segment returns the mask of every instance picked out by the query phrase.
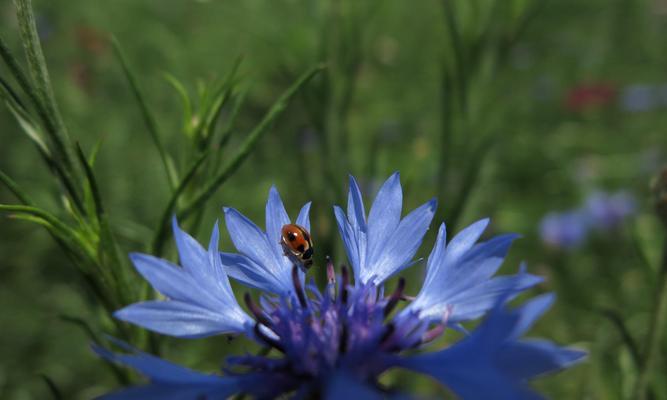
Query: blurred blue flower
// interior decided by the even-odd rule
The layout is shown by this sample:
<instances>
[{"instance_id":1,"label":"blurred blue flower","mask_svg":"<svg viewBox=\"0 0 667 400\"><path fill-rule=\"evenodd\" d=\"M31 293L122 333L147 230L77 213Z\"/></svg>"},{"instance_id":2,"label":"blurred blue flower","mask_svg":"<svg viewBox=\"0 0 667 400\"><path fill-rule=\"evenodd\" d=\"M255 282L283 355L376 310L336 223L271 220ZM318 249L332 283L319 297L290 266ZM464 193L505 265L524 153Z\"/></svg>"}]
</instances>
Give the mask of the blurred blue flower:
<instances>
[{"instance_id":1,"label":"blurred blue flower","mask_svg":"<svg viewBox=\"0 0 667 400\"><path fill-rule=\"evenodd\" d=\"M469 226L447 243L443 224L427 264L427 275L423 288L407 307L394 313L401 302L412 299L404 293L406 282L401 277L391 295L384 296L384 280L413 263L413 258L433 217L435 201L428 202L401 219L402 195L398 174L394 174L382 185L367 219L356 181L351 177L347 217L339 207L334 210L353 270L354 282L345 266L336 275L332 261L326 264L328 283L323 292L313 283L305 285L303 272L284 255L278 245L282 224L291 223L275 188L269 192L265 232L230 207L225 209L227 226L239 254L217 253L218 231L215 225L208 253L174 223L174 233L183 268L145 255L133 255L136 268L168 300L134 304L117 313L120 318L159 332L184 337L195 337L218 333L239 333L281 355L269 357L265 354L227 357L224 376L200 374L121 345L129 354L115 354L96 346L95 351L106 359L132 367L148 377L150 384L110 394L107 398L176 399L225 398L237 392L257 398L272 398L289 395L299 398L383 397L377 378L392 367L406 368L433 376L452 391L465 397L531 398L534 394L525 387L527 379L568 366L584 358L582 351L564 349L545 341L523 341L517 340L546 309L552 298L542 297L513 312L504 311L500 305L542 280L523 271L513 276L493 277L503 260L515 235L503 235L481 243L476 243L489 222L485 219ZM415 349L423 350L443 333L447 325L480 317L492 308L491 316L466 338L443 350L413 355ZM243 298L251 319L234 300L226 273L247 285L264 290L257 303L247 292ZM297 217L297 223L308 228L308 203Z\"/></svg>"},{"instance_id":2,"label":"blurred blue flower","mask_svg":"<svg viewBox=\"0 0 667 400\"><path fill-rule=\"evenodd\" d=\"M591 226L599 230L608 230L616 228L622 224L627 218L635 213L637 207L635 198L627 192L622 191L612 194L598 191L593 193L587 198L585 208L586 212L591 224Z\"/></svg>"},{"instance_id":3,"label":"blurred blue flower","mask_svg":"<svg viewBox=\"0 0 667 400\"><path fill-rule=\"evenodd\" d=\"M567 250L573 249L582 245L585 241L587 237L589 227L587 215L578 210L565 212L552 212L548 214L542 219L539 229L542 241L549 246L556 248Z\"/></svg>"},{"instance_id":4,"label":"blurred blue flower","mask_svg":"<svg viewBox=\"0 0 667 400\"><path fill-rule=\"evenodd\" d=\"M653 110L659 103L657 94L653 87L648 85L634 84L636 85L629 85L622 90L620 101L620 105L623 110L629 112L644 112Z\"/></svg>"}]
</instances>

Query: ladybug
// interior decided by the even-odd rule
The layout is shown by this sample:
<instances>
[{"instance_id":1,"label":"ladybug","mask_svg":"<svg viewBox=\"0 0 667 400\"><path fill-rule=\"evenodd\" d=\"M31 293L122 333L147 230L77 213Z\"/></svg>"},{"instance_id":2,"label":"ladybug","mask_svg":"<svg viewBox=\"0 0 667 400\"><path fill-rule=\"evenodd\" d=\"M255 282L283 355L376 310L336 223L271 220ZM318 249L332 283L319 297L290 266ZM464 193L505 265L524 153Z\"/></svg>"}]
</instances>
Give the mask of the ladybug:
<instances>
[{"instance_id":1,"label":"ladybug","mask_svg":"<svg viewBox=\"0 0 667 400\"><path fill-rule=\"evenodd\" d=\"M308 231L302 226L294 224L286 224L281 229L281 243L286 255L301 264L304 268L308 269L312 264L313 247L311 237Z\"/></svg>"}]
</instances>

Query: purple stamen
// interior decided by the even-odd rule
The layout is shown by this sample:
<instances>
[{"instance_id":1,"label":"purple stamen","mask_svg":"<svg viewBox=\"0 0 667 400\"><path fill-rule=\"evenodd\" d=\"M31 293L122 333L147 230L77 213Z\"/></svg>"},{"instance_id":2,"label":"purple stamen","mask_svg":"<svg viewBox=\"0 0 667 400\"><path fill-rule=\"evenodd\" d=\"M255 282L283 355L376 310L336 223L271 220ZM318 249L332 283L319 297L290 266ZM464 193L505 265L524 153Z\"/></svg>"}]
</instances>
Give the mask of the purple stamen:
<instances>
[{"instance_id":1,"label":"purple stamen","mask_svg":"<svg viewBox=\"0 0 667 400\"><path fill-rule=\"evenodd\" d=\"M251 312L255 318L257 322L262 324L268 327L272 327L272 322L266 315L262 310L254 301L251 297L249 293L246 292L244 295L244 300L248 308Z\"/></svg>"},{"instance_id":2,"label":"purple stamen","mask_svg":"<svg viewBox=\"0 0 667 400\"><path fill-rule=\"evenodd\" d=\"M403 291L405 287L405 280L402 276L398 282L397 286L395 290L389 298L388 302L384 310L384 317L386 318L393 310L396 306L403 295Z\"/></svg>"},{"instance_id":3,"label":"purple stamen","mask_svg":"<svg viewBox=\"0 0 667 400\"><path fill-rule=\"evenodd\" d=\"M292 269L292 278L295 290L298 300L300 304L303 308L307 308L307 303L305 294L302 287L298 272L298 268L295 264Z\"/></svg>"},{"instance_id":4,"label":"purple stamen","mask_svg":"<svg viewBox=\"0 0 667 400\"><path fill-rule=\"evenodd\" d=\"M285 349L278 341L271 338L261 331L261 326L258 322L254 326L254 332L257 338L261 340L269 346L274 348L283 353L285 353Z\"/></svg>"},{"instance_id":5,"label":"purple stamen","mask_svg":"<svg viewBox=\"0 0 667 400\"><path fill-rule=\"evenodd\" d=\"M341 278L342 282L340 288L341 296L341 300L342 304L346 304L347 303L348 293L347 287L349 283L349 278L348 271L347 267L343 265L341 268Z\"/></svg>"}]
</instances>

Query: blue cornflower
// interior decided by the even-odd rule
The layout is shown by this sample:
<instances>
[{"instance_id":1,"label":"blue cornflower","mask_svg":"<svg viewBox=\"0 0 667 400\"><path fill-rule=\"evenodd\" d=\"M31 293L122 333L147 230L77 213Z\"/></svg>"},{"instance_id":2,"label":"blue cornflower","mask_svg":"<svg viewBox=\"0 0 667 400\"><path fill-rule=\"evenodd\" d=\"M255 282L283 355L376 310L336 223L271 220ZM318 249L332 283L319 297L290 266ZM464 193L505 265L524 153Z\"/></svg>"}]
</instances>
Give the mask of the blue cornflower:
<instances>
[{"instance_id":1,"label":"blue cornflower","mask_svg":"<svg viewBox=\"0 0 667 400\"><path fill-rule=\"evenodd\" d=\"M593 228L603 231L614 229L621 225L627 218L636 212L636 200L630 193L623 191L611 194L600 191L596 191L587 197L584 209Z\"/></svg>"},{"instance_id":2,"label":"blue cornflower","mask_svg":"<svg viewBox=\"0 0 667 400\"><path fill-rule=\"evenodd\" d=\"M549 246L556 248L567 250L573 249L582 245L587 238L590 226L590 222L586 213L581 210L573 210L575 211L557 212L552 212L544 216L540 224L539 230L542 241Z\"/></svg>"},{"instance_id":3,"label":"blue cornflower","mask_svg":"<svg viewBox=\"0 0 667 400\"><path fill-rule=\"evenodd\" d=\"M179 399L226 398L237 392L261 399L293 394L296 398L380 397L388 393L378 385L379 376L392 368L403 368L431 375L456 394L468 398L529 398L536 395L525 386L530 378L570 366L586 355L580 351L559 347L547 341L520 341L520 337L547 308L553 297L541 297L516 310L507 312L502 305L519 293L542 280L523 271L514 276L494 277L515 235L506 235L477 243L489 220L474 223L446 243L445 228L442 224L433 250L427 261L427 277L421 290L414 299L404 294L405 280L401 277L391 295L384 296L384 282L391 276L414 263L413 258L434 215L435 201L428 202L401 219L402 195L398 174L393 175L382 185L367 219L357 182L351 177L347 216L336 206L335 213L352 269L352 276L344 266L337 275L332 262L327 260L327 290L304 284L304 273L280 248L280 227L291 222L274 187L268 195L265 232L232 208L224 209L228 229L239 254L217 253L217 224L207 252L173 223L182 268L146 255L132 255L136 268L168 300L134 304L120 311L116 316L159 332L186 338L221 333L240 333L280 355L271 358L264 354L227 357L224 375L201 374L126 347L126 354L115 354L96 346L99 355L134 368L149 378L149 384L108 395L120 399ZM480 317L490 309L490 315L472 333L445 349L429 353L423 352L449 326ZM235 300L228 283L228 274L243 284L265 291L258 303L246 292L245 297L246 313ZM308 203L295 222L308 229ZM402 301L411 302L400 311L394 312Z\"/></svg>"}]
</instances>

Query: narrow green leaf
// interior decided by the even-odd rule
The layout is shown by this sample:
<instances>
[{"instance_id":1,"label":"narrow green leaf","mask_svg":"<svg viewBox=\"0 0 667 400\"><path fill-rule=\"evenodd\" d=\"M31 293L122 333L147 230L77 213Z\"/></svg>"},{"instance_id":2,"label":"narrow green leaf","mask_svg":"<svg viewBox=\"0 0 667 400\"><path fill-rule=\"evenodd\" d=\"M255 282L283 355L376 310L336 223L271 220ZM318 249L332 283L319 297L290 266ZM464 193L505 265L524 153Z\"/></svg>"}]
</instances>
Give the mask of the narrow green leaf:
<instances>
[{"instance_id":1,"label":"narrow green leaf","mask_svg":"<svg viewBox=\"0 0 667 400\"><path fill-rule=\"evenodd\" d=\"M83 210L80 196L69 171L71 166L60 156L54 155L41 134L37 124L29 114L16 95L5 81L0 79L0 94L8 108L17 120L22 129L37 146L38 150L46 163L57 176L79 210ZM47 134L53 143L57 144L59 140L54 123L47 114L46 110L32 86L2 39L0 37L0 53L22 88L27 93L41 120ZM64 146L57 146L60 155L65 151Z\"/></svg>"},{"instance_id":2,"label":"narrow green leaf","mask_svg":"<svg viewBox=\"0 0 667 400\"><path fill-rule=\"evenodd\" d=\"M28 195L23 191L17 183L2 171L0 169L0 180L17 198L21 202L25 205L31 205L32 201Z\"/></svg>"},{"instance_id":3,"label":"narrow green leaf","mask_svg":"<svg viewBox=\"0 0 667 400\"><path fill-rule=\"evenodd\" d=\"M14 0L17 10L17 14L22 41L26 55L30 72L38 97L50 120L53 124L55 128L51 136L58 151L58 162L62 161L66 170L70 171L72 167L71 157L69 149L66 145L68 141L68 134L57 105L53 91L47 68L46 63L40 43L32 8L31 0Z\"/></svg>"},{"instance_id":4,"label":"narrow green leaf","mask_svg":"<svg viewBox=\"0 0 667 400\"><path fill-rule=\"evenodd\" d=\"M91 167L94 166L102 144L104 141L104 137L100 137L95 144L88 158L88 162Z\"/></svg>"},{"instance_id":5,"label":"narrow green leaf","mask_svg":"<svg viewBox=\"0 0 667 400\"><path fill-rule=\"evenodd\" d=\"M220 172L189 202L179 214L179 216L185 218L197 208L203 205L227 179L233 175L254 148L258 141L266 132L277 117L281 115L286 108L291 98L312 78L325 68L319 65L310 69L306 72L290 87L282 94L246 138L233 158L228 161L222 168Z\"/></svg>"},{"instance_id":6,"label":"narrow green leaf","mask_svg":"<svg viewBox=\"0 0 667 400\"><path fill-rule=\"evenodd\" d=\"M218 149L223 149L229 140L233 131L237 118L242 107L244 103L248 92L247 90L243 90L237 97L235 102L230 113L225 126L220 137Z\"/></svg>"},{"instance_id":7,"label":"narrow green leaf","mask_svg":"<svg viewBox=\"0 0 667 400\"><path fill-rule=\"evenodd\" d=\"M64 399L64 398L61 393L57 386L50 377L49 377L45 374L39 374L39 375L47 386L54 400L60 400Z\"/></svg>"},{"instance_id":8,"label":"narrow green leaf","mask_svg":"<svg viewBox=\"0 0 667 400\"><path fill-rule=\"evenodd\" d=\"M170 74L165 72L163 75L164 79L175 89L181 99L183 106L183 130L188 136L192 136L194 131L193 122L192 105L188 93L186 89L183 85L177 78Z\"/></svg>"},{"instance_id":9,"label":"narrow green leaf","mask_svg":"<svg viewBox=\"0 0 667 400\"><path fill-rule=\"evenodd\" d=\"M44 210L36 207L23 205L14 205L0 204L0 212L13 213L15 217L26 219L25 217L35 217L31 221L39 223L46 227L55 235L68 243L75 249L79 249L92 259L94 259L95 251L88 242L87 242L72 229L53 215Z\"/></svg>"},{"instance_id":10,"label":"narrow green leaf","mask_svg":"<svg viewBox=\"0 0 667 400\"><path fill-rule=\"evenodd\" d=\"M112 42L115 53L121 65L123 71L141 111L142 116L153 141L157 149L167 175L168 181L172 189L175 189L178 181L178 177L173 162L167 153L163 145L158 129L156 120L149 109L146 101L133 72L130 67L126 57L119 43L115 37L112 37Z\"/></svg>"},{"instance_id":11,"label":"narrow green leaf","mask_svg":"<svg viewBox=\"0 0 667 400\"><path fill-rule=\"evenodd\" d=\"M201 126L201 135L204 139L205 145L209 144L212 137L221 111L231 97L234 88L236 84L235 78L236 80L237 73L242 61L242 57L238 57L232 68L214 93L212 103L203 110L204 118L203 124Z\"/></svg>"}]
</instances>

